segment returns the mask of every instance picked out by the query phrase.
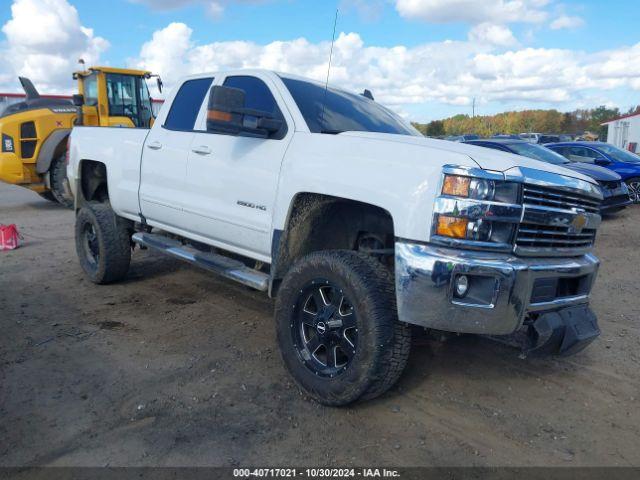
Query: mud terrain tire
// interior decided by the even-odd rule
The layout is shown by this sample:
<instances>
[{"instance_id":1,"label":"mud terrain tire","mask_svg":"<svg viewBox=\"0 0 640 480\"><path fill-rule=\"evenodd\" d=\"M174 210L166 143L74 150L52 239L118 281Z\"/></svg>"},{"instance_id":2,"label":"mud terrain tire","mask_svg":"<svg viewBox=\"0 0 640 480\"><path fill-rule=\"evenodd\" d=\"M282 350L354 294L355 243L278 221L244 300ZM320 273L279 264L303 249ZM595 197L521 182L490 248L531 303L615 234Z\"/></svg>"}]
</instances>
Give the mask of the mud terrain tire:
<instances>
[{"instance_id":1,"label":"mud terrain tire","mask_svg":"<svg viewBox=\"0 0 640 480\"><path fill-rule=\"evenodd\" d=\"M393 280L387 268L374 258L351 251L316 251L298 260L284 278L277 297L275 314L277 338L284 364L300 387L320 403L331 406L344 406L359 400L372 399L384 393L396 383L407 363L411 341L410 326L398 321ZM354 346L350 357L342 355L344 364L338 369L338 358L343 351L341 345ZM350 336L345 329L349 326L354 331ZM321 353L333 349L331 355ZM327 340L327 335L332 335L332 340ZM321 346L312 351L320 341ZM343 342L349 336L349 343Z\"/></svg>"}]
</instances>

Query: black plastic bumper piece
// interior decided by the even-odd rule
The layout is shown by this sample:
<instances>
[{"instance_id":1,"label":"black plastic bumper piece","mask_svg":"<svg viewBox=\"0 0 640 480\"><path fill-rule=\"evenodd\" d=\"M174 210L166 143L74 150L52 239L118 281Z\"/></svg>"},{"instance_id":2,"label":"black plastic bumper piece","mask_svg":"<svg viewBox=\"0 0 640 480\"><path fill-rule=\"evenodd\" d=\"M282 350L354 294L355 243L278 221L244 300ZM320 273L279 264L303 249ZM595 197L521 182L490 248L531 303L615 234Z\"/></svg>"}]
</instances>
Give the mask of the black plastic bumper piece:
<instances>
[{"instance_id":1,"label":"black plastic bumper piece","mask_svg":"<svg viewBox=\"0 0 640 480\"><path fill-rule=\"evenodd\" d=\"M587 305L580 305L566 308L560 310L541 314L529 328L528 334L529 340L529 346L525 350L525 354L570 356L579 352L585 348L601 334L595 314L591 311Z\"/></svg>"}]
</instances>

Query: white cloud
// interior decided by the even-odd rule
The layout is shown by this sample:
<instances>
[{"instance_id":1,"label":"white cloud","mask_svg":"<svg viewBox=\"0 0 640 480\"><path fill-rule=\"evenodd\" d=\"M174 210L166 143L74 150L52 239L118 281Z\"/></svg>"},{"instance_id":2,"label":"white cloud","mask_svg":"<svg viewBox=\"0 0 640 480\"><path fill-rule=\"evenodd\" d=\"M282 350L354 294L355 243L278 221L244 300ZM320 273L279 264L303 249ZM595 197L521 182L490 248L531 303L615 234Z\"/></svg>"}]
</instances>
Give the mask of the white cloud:
<instances>
[{"instance_id":1,"label":"white cloud","mask_svg":"<svg viewBox=\"0 0 640 480\"><path fill-rule=\"evenodd\" d=\"M152 39L142 45L140 53L140 59L137 66L141 66L155 73L162 73L163 79L169 83L173 81L180 75L184 75L188 67L185 56L193 47L192 43L190 39L192 31L188 26L183 23L171 23L166 27L153 33Z\"/></svg>"},{"instance_id":2,"label":"white cloud","mask_svg":"<svg viewBox=\"0 0 640 480\"><path fill-rule=\"evenodd\" d=\"M503 25L497 25L489 23L482 23L473 27L469 32L468 37L470 42L477 42L483 44L507 47L516 45L518 43L511 30L507 27Z\"/></svg>"},{"instance_id":3,"label":"white cloud","mask_svg":"<svg viewBox=\"0 0 640 480\"><path fill-rule=\"evenodd\" d=\"M379 47L367 45L357 33L340 33L335 44L330 83L353 91L372 90L377 100L401 112L411 105L420 105L432 102L454 105L469 105L474 96L482 103L517 103L523 107L536 102L570 108L593 89L599 89L604 95L606 91L621 88L640 90L640 43L634 46L588 54L564 49L525 48L503 52L495 51L492 46L474 40L465 42L447 41L413 46ZM196 45L191 38L191 29L184 24L174 23L154 34L152 39L143 46L139 57L131 62L136 66L150 69L163 75L168 87L174 85L179 76L199 72L246 68L263 68L302 75L321 81L325 80L330 42L312 43L303 38L260 44L243 41L220 42ZM513 41L509 30L496 29L492 25L483 27L475 33L496 44Z\"/></svg>"},{"instance_id":4,"label":"white cloud","mask_svg":"<svg viewBox=\"0 0 640 480\"><path fill-rule=\"evenodd\" d=\"M584 20L580 17L563 15L551 22L550 27L553 30L578 28L584 25Z\"/></svg>"},{"instance_id":5,"label":"white cloud","mask_svg":"<svg viewBox=\"0 0 640 480\"><path fill-rule=\"evenodd\" d=\"M12 17L1 28L6 37L6 48L2 51L3 65L0 74L0 85L7 86L17 85L17 75L30 77L39 89L50 93L58 91L68 91L72 84L71 73L77 66L77 60L82 57L89 65L97 62L102 52L107 49L109 44L105 39L95 36L93 30L81 25L77 10L65 0L15 0L11 7Z\"/></svg>"},{"instance_id":6,"label":"white cloud","mask_svg":"<svg viewBox=\"0 0 640 480\"><path fill-rule=\"evenodd\" d=\"M405 18L421 20L434 23L464 22L474 24L488 22L496 24L501 23L523 22L530 23L540 23L546 20L548 15L544 8L549 4L551 0L418 0L396 0L396 10Z\"/></svg>"}]
</instances>

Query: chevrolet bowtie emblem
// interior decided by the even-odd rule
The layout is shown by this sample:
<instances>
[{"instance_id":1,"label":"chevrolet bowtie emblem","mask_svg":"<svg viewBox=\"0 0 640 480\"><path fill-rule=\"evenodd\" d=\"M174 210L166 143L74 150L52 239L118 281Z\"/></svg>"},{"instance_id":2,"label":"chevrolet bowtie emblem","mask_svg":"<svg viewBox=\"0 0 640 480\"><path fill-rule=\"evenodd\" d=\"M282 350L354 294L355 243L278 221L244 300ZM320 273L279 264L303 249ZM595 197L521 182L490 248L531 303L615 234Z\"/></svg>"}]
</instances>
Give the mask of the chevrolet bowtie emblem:
<instances>
[{"instance_id":1,"label":"chevrolet bowtie emblem","mask_svg":"<svg viewBox=\"0 0 640 480\"><path fill-rule=\"evenodd\" d=\"M587 223L587 216L581 212L576 215L573 220L569 226L569 234L580 234Z\"/></svg>"}]
</instances>

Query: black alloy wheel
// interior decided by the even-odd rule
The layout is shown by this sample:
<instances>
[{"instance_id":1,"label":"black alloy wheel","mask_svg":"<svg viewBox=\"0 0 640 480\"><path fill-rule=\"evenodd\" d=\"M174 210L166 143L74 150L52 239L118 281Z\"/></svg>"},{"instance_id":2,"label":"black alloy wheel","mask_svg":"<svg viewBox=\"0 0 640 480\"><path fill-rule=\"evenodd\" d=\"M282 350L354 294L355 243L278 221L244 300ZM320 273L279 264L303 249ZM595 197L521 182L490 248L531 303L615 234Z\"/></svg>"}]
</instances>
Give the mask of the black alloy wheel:
<instances>
[{"instance_id":1,"label":"black alloy wheel","mask_svg":"<svg viewBox=\"0 0 640 480\"><path fill-rule=\"evenodd\" d=\"M92 266L97 267L100 259L98 238L93 224L89 223L85 223L83 226L82 237L82 245L83 245L86 258Z\"/></svg>"},{"instance_id":2,"label":"black alloy wheel","mask_svg":"<svg viewBox=\"0 0 640 480\"><path fill-rule=\"evenodd\" d=\"M79 211L76 218L75 235L76 251L82 268L91 281L98 284L104 284L119 280L125 277L129 268L131 257L131 238L133 226L130 222L117 216L108 203L100 203L92 202L84 205Z\"/></svg>"},{"instance_id":3,"label":"black alloy wheel","mask_svg":"<svg viewBox=\"0 0 640 480\"><path fill-rule=\"evenodd\" d=\"M341 374L346 371L357 352L358 340L358 333L356 312L351 303L340 287L325 279L316 279L303 287L292 318L291 329L292 340L301 360L310 371L319 376L332 378Z\"/></svg>"},{"instance_id":4,"label":"black alloy wheel","mask_svg":"<svg viewBox=\"0 0 640 480\"><path fill-rule=\"evenodd\" d=\"M640 203L640 178L632 178L626 181L629 192L629 196L632 202L636 204Z\"/></svg>"}]
</instances>

